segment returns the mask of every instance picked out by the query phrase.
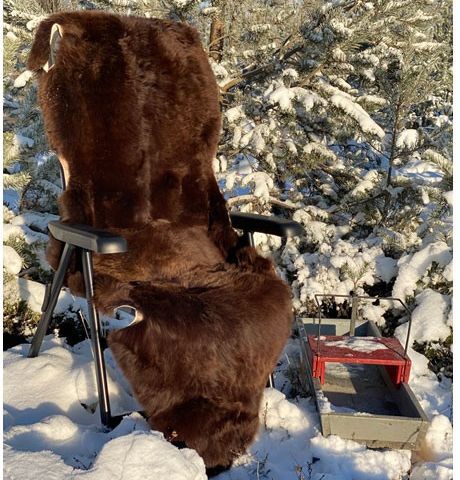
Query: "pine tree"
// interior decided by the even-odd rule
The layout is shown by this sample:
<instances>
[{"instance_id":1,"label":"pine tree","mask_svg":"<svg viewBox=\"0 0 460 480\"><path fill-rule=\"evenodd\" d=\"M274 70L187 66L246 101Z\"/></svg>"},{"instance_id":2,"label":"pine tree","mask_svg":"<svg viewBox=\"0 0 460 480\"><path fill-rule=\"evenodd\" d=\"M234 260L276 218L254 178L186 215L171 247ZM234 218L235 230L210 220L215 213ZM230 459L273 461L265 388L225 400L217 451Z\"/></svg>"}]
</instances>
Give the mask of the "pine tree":
<instances>
[{"instance_id":1,"label":"pine tree","mask_svg":"<svg viewBox=\"0 0 460 480\"><path fill-rule=\"evenodd\" d=\"M255 240L263 251L273 251L282 265L282 274L294 285L296 311L314 314L313 294L318 292L365 293L373 289L389 295L406 258L430 245L451 247L452 131L452 2L448 0L329 0L310 0L297 4L283 0L212 0L203 4L193 0L6 0L5 5L4 89L5 93L4 180L7 224L26 212L56 212L56 198L60 190L57 160L46 144L33 81L24 65L36 26L45 15L63 9L99 9L123 14L165 18L193 24L199 31L221 90L223 130L215 165L216 174L230 208L291 217L305 225L305 236L285 243L273 237L257 235ZM417 295L426 287L451 296L448 265L429 265L408 300L416 302ZM25 252L20 238L10 243L29 265L37 264L38 255ZM38 270L34 279L45 279L44 273Z\"/></svg>"}]
</instances>

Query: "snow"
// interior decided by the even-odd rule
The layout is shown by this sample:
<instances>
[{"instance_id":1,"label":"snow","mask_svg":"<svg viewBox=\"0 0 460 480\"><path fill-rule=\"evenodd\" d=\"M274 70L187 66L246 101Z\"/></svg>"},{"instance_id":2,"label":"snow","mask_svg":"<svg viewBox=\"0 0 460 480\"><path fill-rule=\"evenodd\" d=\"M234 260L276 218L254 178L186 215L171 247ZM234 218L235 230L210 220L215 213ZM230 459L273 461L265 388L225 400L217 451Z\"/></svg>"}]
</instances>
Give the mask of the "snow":
<instances>
[{"instance_id":1,"label":"snow","mask_svg":"<svg viewBox=\"0 0 460 480\"><path fill-rule=\"evenodd\" d=\"M341 89L347 91L347 92L353 90L353 87L341 77L337 77L332 79L332 76L330 76L330 78L333 82L335 86L336 85Z\"/></svg>"},{"instance_id":2,"label":"snow","mask_svg":"<svg viewBox=\"0 0 460 480\"><path fill-rule=\"evenodd\" d=\"M443 48L442 44L438 42L428 42L424 41L426 42L421 42L413 43L413 47L419 50L433 51L434 50Z\"/></svg>"},{"instance_id":3,"label":"snow","mask_svg":"<svg viewBox=\"0 0 460 480\"><path fill-rule=\"evenodd\" d=\"M334 60L341 62L345 62L347 58L346 54L338 47L335 47L332 51L331 53Z\"/></svg>"},{"instance_id":4,"label":"snow","mask_svg":"<svg viewBox=\"0 0 460 480\"><path fill-rule=\"evenodd\" d=\"M397 148L402 149L412 149L416 147L419 141L419 135L416 129L408 129L401 131L397 137L396 144Z\"/></svg>"},{"instance_id":5,"label":"snow","mask_svg":"<svg viewBox=\"0 0 460 480\"><path fill-rule=\"evenodd\" d=\"M381 97L379 97L375 95L362 95L356 99L360 103L371 105L381 106L385 106L388 102L387 100Z\"/></svg>"},{"instance_id":6,"label":"snow","mask_svg":"<svg viewBox=\"0 0 460 480\"><path fill-rule=\"evenodd\" d=\"M316 153L324 157L328 158L332 160L336 160L336 155L330 150L325 146L319 143L315 142L311 142L306 145L303 148L304 153L308 155L314 153Z\"/></svg>"},{"instance_id":7,"label":"snow","mask_svg":"<svg viewBox=\"0 0 460 480\"><path fill-rule=\"evenodd\" d=\"M32 148L34 145L35 141L31 138L19 134L15 134L14 143L20 148L24 148L24 147L28 148Z\"/></svg>"},{"instance_id":8,"label":"snow","mask_svg":"<svg viewBox=\"0 0 460 480\"><path fill-rule=\"evenodd\" d=\"M298 73L295 69L291 68L286 68L288 69L283 70L282 75L284 77L288 77L294 80L296 80L299 78L299 74Z\"/></svg>"},{"instance_id":9,"label":"snow","mask_svg":"<svg viewBox=\"0 0 460 480\"><path fill-rule=\"evenodd\" d=\"M453 205L453 192L452 190L448 192L443 193L444 197L451 208Z\"/></svg>"},{"instance_id":10,"label":"snow","mask_svg":"<svg viewBox=\"0 0 460 480\"><path fill-rule=\"evenodd\" d=\"M322 391L318 391L316 397L318 405L319 412L323 415L323 414L336 413L349 413L355 414L359 413L350 408L345 407L337 406L331 403Z\"/></svg>"},{"instance_id":11,"label":"snow","mask_svg":"<svg viewBox=\"0 0 460 480\"><path fill-rule=\"evenodd\" d=\"M46 18L46 16L34 16L34 18L28 21L26 25L26 28L30 31L34 30L42 20Z\"/></svg>"},{"instance_id":12,"label":"snow","mask_svg":"<svg viewBox=\"0 0 460 480\"><path fill-rule=\"evenodd\" d=\"M22 267L22 259L20 255L10 246L5 246L4 244L3 249L3 265L7 272L16 275L21 271Z\"/></svg>"},{"instance_id":13,"label":"snow","mask_svg":"<svg viewBox=\"0 0 460 480\"><path fill-rule=\"evenodd\" d=\"M337 479L370 480L392 480L403 477L409 469L411 465L410 456L410 452L405 450L397 451L374 451L369 449L350 440L346 440L336 436L332 435L326 438L322 437L316 437L311 440L312 450L313 455L321 459L319 466L323 472L336 476L331 478Z\"/></svg>"},{"instance_id":14,"label":"snow","mask_svg":"<svg viewBox=\"0 0 460 480\"><path fill-rule=\"evenodd\" d=\"M432 420L427 431L420 454L422 456L427 460L435 462L439 462L447 460L452 460L453 441L453 428L451 423L445 415L435 415Z\"/></svg>"},{"instance_id":15,"label":"snow","mask_svg":"<svg viewBox=\"0 0 460 480\"><path fill-rule=\"evenodd\" d=\"M5 241L12 237L17 237L15 236L23 237L28 244L32 244L38 242L46 243L48 240L48 235L35 231L30 228L26 225L3 224L3 240Z\"/></svg>"},{"instance_id":16,"label":"snow","mask_svg":"<svg viewBox=\"0 0 460 480\"><path fill-rule=\"evenodd\" d=\"M423 464L415 466L411 473L410 480L453 480L453 472L451 467L446 467L442 465L434 463L423 463Z\"/></svg>"},{"instance_id":17,"label":"snow","mask_svg":"<svg viewBox=\"0 0 460 480\"><path fill-rule=\"evenodd\" d=\"M421 250L413 254L405 255L398 261L399 272L393 288L393 296L400 298L404 301L407 296L412 296L417 288L417 281L423 277L429 267L435 262L442 266L448 265L452 259L452 252L448 245L442 241L438 241L429 244Z\"/></svg>"},{"instance_id":18,"label":"snow","mask_svg":"<svg viewBox=\"0 0 460 480\"><path fill-rule=\"evenodd\" d=\"M19 479L24 480L63 480L70 479L73 472L73 468L65 464L59 456L50 451L42 451L34 452L15 450L8 445L4 445L3 456L3 473L5 478L11 480Z\"/></svg>"},{"instance_id":19,"label":"snow","mask_svg":"<svg viewBox=\"0 0 460 480\"><path fill-rule=\"evenodd\" d=\"M316 237L311 239L319 243L318 252L298 254L293 263L297 272L298 283L300 290L300 300L303 304L309 299L313 299L315 293L331 293L348 295L350 291L356 290L357 284L360 288L363 284L372 285L380 279L387 282L396 275L396 261L390 257L386 257L380 246L372 246L365 242L357 242L351 243L340 239L341 235L347 233L349 226L337 227L331 225L321 224L329 229L328 235L323 235L323 226L321 230L321 235L310 226L316 227L315 222L311 222L303 210L299 210L294 214L293 219L305 225L307 240L311 231Z\"/></svg>"},{"instance_id":20,"label":"snow","mask_svg":"<svg viewBox=\"0 0 460 480\"><path fill-rule=\"evenodd\" d=\"M416 296L416 307L412 313L412 325L410 335L410 345L415 340L421 342L425 342L444 340L451 334L451 329L447 324L447 313L450 306L450 300L448 296L441 294L430 289L426 289ZM403 344L407 335L409 324L406 323L396 328L395 334Z\"/></svg>"},{"instance_id":21,"label":"snow","mask_svg":"<svg viewBox=\"0 0 460 480\"><path fill-rule=\"evenodd\" d=\"M374 70L370 68L368 69L363 69L362 73L370 82L374 82L375 80Z\"/></svg>"},{"instance_id":22,"label":"snow","mask_svg":"<svg viewBox=\"0 0 460 480\"><path fill-rule=\"evenodd\" d=\"M342 348L366 353L370 353L377 350L387 349L387 346L379 342L378 338L368 337L364 338L356 337L347 337L346 339L340 340L330 341L324 342L324 345L336 348Z\"/></svg>"},{"instance_id":23,"label":"snow","mask_svg":"<svg viewBox=\"0 0 460 480\"><path fill-rule=\"evenodd\" d=\"M254 24L256 25L252 25L249 29L252 33L261 33L270 30L271 26L270 24Z\"/></svg>"},{"instance_id":24,"label":"snow","mask_svg":"<svg viewBox=\"0 0 460 480\"><path fill-rule=\"evenodd\" d=\"M125 417L117 428L109 432L100 425L98 412L82 406L98 407L90 344L87 340L70 348L62 339L46 336L40 356L32 359L27 358L28 345L20 345L4 352L4 470L8 478L63 480L82 477L92 480L104 480L111 478L205 479L204 464L196 452L186 449L180 450L166 442L160 433L150 430L145 420L137 412ZM371 450L352 441L333 436L324 439L319 430L319 419L313 400L305 398L288 399L280 390L266 388L260 410L260 428L257 437L247 453L238 458L231 470L218 476L218 480L254 480L260 478L270 478L274 480L298 480L300 473L319 479L330 478L344 480L369 479L391 480L405 476L411 467L411 453L403 450ZM424 401L429 414L435 411L426 442L426 458L420 459L413 466L415 472L437 471L451 472L448 419L438 419L450 401L445 399L448 390L443 390L437 381L419 374L416 380L423 380ZM114 414L135 411L141 408L132 396L110 353L105 350L111 406ZM286 353L292 356L298 347L291 341L286 348ZM276 380L279 387L286 370L278 370ZM289 357L283 360L280 369L288 367Z\"/></svg>"},{"instance_id":25,"label":"snow","mask_svg":"<svg viewBox=\"0 0 460 480\"><path fill-rule=\"evenodd\" d=\"M33 229L46 234L47 232L48 223L51 221L55 221L59 220L59 216L47 213L31 212L23 212L22 214L18 215L10 222L12 225L23 226L27 226Z\"/></svg>"},{"instance_id":26,"label":"snow","mask_svg":"<svg viewBox=\"0 0 460 480\"><path fill-rule=\"evenodd\" d=\"M442 275L447 281L452 282L453 280L453 259L445 268L443 271Z\"/></svg>"},{"instance_id":27,"label":"snow","mask_svg":"<svg viewBox=\"0 0 460 480\"><path fill-rule=\"evenodd\" d=\"M360 105L356 103L341 92L340 94L337 93L331 96L330 102L338 108L342 110L356 121L364 132L372 134L382 138L386 135L383 130L369 115Z\"/></svg>"},{"instance_id":28,"label":"snow","mask_svg":"<svg viewBox=\"0 0 460 480\"><path fill-rule=\"evenodd\" d=\"M292 106L291 101L294 97L294 93L288 88L284 86L280 86L269 95L269 99L270 103L274 104L278 104L283 111L290 112L292 111Z\"/></svg>"},{"instance_id":29,"label":"snow","mask_svg":"<svg viewBox=\"0 0 460 480\"><path fill-rule=\"evenodd\" d=\"M273 85L265 92L268 102L274 105L279 105L280 109L288 113L294 113L294 108L291 102L294 100L305 108L306 112L310 110L317 104L325 104L325 100L323 99L316 93L301 87L295 87L289 88L283 85L278 86L275 89Z\"/></svg>"},{"instance_id":30,"label":"snow","mask_svg":"<svg viewBox=\"0 0 460 480\"><path fill-rule=\"evenodd\" d=\"M426 161L415 159L413 159L403 166L394 170L394 177L405 177L423 184L434 184L441 181L443 179L444 175L440 167L439 167L430 161Z\"/></svg>"},{"instance_id":31,"label":"snow","mask_svg":"<svg viewBox=\"0 0 460 480\"><path fill-rule=\"evenodd\" d=\"M204 462L195 451L188 449L179 450L166 441L159 432L149 432L147 423L138 414L134 414L124 419L117 429L110 433L96 432L95 428L81 427L61 415L47 417L39 423L11 428L4 437L8 445L4 454L5 472L13 478L32 479L43 478L49 479L48 471L52 470L57 480L78 478L90 480L105 480L109 478L153 478L173 480L202 480L206 479ZM91 458L95 452L99 452L93 466L86 459ZM75 470L76 465L88 468L87 470ZM74 455L75 451L82 452L81 459ZM35 454L38 448L41 455ZM38 468L30 469L31 464ZM126 432L127 428L136 430ZM118 436L118 432L125 434ZM19 450L12 450L16 446Z\"/></svg>"},{"instance_id":32,"label":"snow","mask_svg":"<svg viewBox=\"0 0 460 480\"><path fill-rule=\"evenodd\" d=\"M7 39L11 41L17 41L18 39L18 37L11 31L10 31L5 35L5 39Z\"/></svg>"},{"instance_id":33,"label":"snow","mask_svg":"<svg viewBox=\"0 0 460 480\"><path fill-rule=\"evenodd\" d=\"M108 478L153 478L173 480L206 480L205 466L203 461L194 450L188 449L180 450L169 443L158 432L135 431L110 441L104 445L94 465L89 471L80 473L78 477L90 480L104 480Z\"/></svg>"},{"instance_id":34,"label":"snow","mask_svg":"<svg viewBox=\"0 0 460 480\"><path fill-rule=\"evenodd\" d=\"M295 87L290 90L293 90L295 95L296 100L304 107L306 111L310 111L314 106L320 104L324 105L327 102L323 99L317 94L313 92L300 87Z\"/></svg>"},{"instance_id":35,"label":"snow","mask_svg":"<svg viewBox=\"0 0 460 480\"><path fill-rule=\"evenodd\" d=\"M382 280L383 282L388 283L396 276L397 272L397 261L390 257L386 257L383 253L376 256L375 259L375 273L376 277Z\"/></svg>"},{"instance_id":36,"label":"snow","mask_svg":"<svg viewBox=\"0 0 460 480\"><path fill-rule=\"evenodd\" d=\"M375 187L377 182L379 178L378 172L375 170L371 170L365 174L363 178L350 193L350 196L356 196L364 194Z\"/></svg>"},{"instance_id":37,"label":"snow","mask_svg":"<svg viewBox=\"0 0 460 480\"><path fill-rule=\"evenodd\" d=\"M17 88L23 88L32 77L33 76L33 72L28 70L26 70L20 74L15 80L14 83L14 87Z\"/></svg>"},{"instance_id":38,"label":"snow","mask_svg":"<svg viewBox=\"0 0 460 480\"><path fill-rule=\"evenodd\" d=\"M205 7L206 3L205 2L201 2L203 3L200 3L201 12L205 15L210 15L218 12L220 10L216 7Z\"/></svg>"},{"instance_id":39,"label":"snow","mask_svg":"<svg viewBox=\"0 0 460 480\"><path fill-rule=\"evenodd\" d=\"M235 123L238 120L245 117L245 115L244 110L242 105L241 105L234 107L227 110L224 115L227 120L231 123Z\"/></svg>"},{"instance_id":40,"label":"snow","mask_svg":"<svg viewBox=\"0 0 460 480\"><path fill-rule=\"evenodd\" d=\"M253 183L255 187L253 192L256 197L262 198L267 201L269 200L270 192L274 186L273 179L269 175L264 172L254 172L256 173L251 173L245 176L242 181L242 185L246 185L250 183Z\"/></svg>"},{"instance_id":41,"label":"snow","mask_svg":"<svg viewBox=\"0 0 460 480\"><path fill-rule=\"evenodd\" d=\"M378 325L381 326L385 325L385 320L384 316L383 316L387 309L382 305L375 305L368 303L370 302L365 302L361 309L361 315L364 320L368 320L372 321Z\"/></svg>"},{"instance_id":42,"label":"snow","mask_svg":"<svg viewBox=\"0 0 460 480\"><path fill-rule=\"evenodd\" d=\"M51 182L47 180L38 180L34 183L36 183L36 185L41 187L45 190L43 191L49 192L54 195L59 196L62 192L62 188Z\"/></svg>"},{"instance_id":43,"label":"snow","mask_svg":"<svg viewBox=\"0 0 460 480\"><path fill-rule=\"evenodd\" d=\"M250 174L252 173L256 165L253 160L253 157L247 156L242 156L238 158L237 165L236 164L237 173L241 175L245 175Z\"/></svg>"},{"instance_id":44,"label":"snow","mask_svg":"<svg viewBox=\"0 0 460 480\"><path fill-rule=\"evenodd\" d=\"M45 285L41 283L23 278L16 278L8 282L4 287L5 294L16 296L25 301L33 312L40 313L45 293ZM71 306L79 308L86 308L85 300L81 299L76 299L68 290L63 289L59 295L55 310L56 313L62 313L68 310Z\"/></svg>"}]
</instances>

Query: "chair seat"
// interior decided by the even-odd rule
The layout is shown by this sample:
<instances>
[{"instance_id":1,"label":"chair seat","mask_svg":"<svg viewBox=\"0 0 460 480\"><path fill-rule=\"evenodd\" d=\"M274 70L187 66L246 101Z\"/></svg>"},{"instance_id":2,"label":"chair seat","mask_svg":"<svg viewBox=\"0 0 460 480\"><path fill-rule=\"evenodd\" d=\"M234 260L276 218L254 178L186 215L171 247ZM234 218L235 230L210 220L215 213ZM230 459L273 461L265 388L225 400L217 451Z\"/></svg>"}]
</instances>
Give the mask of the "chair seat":
<instances>
[{"instance_id":1,"label":"chair seat","mask_svg":"<svg viewBox=\"0 0 460 480\"><path fill-rule=\"evenodd\" d=\"M410 358L406 355L402 346L397 338L379 337L333 336L320 336L319 341L317 336L313 335L308 335L307 339L310 359L312 366L313 376L320 379L322 385L325 381L325 363L353 363L386 366L392 380L396 384L408 381L410 372L411 363Z\"/></svg>"}]
</instances>

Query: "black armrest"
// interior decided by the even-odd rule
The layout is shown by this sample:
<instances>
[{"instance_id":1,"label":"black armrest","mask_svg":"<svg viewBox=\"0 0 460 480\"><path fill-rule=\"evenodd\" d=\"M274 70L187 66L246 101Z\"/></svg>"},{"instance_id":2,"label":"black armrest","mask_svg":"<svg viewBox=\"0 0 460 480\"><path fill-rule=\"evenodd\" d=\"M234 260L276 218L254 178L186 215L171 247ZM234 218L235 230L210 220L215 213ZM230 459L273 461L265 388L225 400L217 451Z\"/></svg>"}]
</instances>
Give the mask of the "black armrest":
<instances>
[{"instance_id":1,"label":"black armrest","mask_svg":"<svg viewBox=\"0 0 460 480\"><path fill-rule=\"evenodd\" d=\"M51 221L48 225L49 230L56 239L69 244L97 253L106 254L121 253L127 251L127 243L124 238L106 231L98 229L85 225L69 224L65 224L58 221Z\"/></svg>"},{"instance_id":2,"label":"black armrest","mask_svg":"<svg viewBox=\"0 0 460 480\"><path fill-rule=\"evenodd\" d=\"M231 212L230 217L233 227L248 232L258 232L283 237L298 236L304 232L303 227L295 221L273 216L265 216L251 213Z\"/></svg>"}]
</instances>

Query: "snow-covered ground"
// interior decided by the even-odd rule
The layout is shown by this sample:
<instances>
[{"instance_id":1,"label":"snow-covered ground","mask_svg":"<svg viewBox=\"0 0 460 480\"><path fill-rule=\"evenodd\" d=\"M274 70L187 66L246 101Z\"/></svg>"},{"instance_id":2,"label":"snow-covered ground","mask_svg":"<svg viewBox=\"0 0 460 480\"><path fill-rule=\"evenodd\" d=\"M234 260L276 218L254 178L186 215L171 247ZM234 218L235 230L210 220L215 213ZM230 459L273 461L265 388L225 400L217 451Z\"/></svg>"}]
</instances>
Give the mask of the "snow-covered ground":
<instances>
[{"instance_id":1,"label":"snow-covered ground","mask_svg":"<svg viewBox=\"0 0 460 480\"><path fill-rule=\"evenodd\" d=\"M10 480L60 480L78 478L96 480L120 479L195 480L206 478L204 463L194 450L178 449L164 440L162 434L150 430L145 420L137 412L127 416L114 431L104 430L99 421L91 348L88 339L70 348L63 339L47 336L38 358L27 359L28 345L18 345L4 353L4 478ZM318 414L310 398L287 398L292 390L287 373L295 358L298 348L295 340L290 340L276 373L276 389L266 389L260 412L261 427L258 436L247 454L239 458L231 470L220 475L219 480L271 479L278 480L389 480L409 478L416 480L447 480L452 478L452 428L450 420L452 406L450 385L440 383L419 358L410 383L431 421L423 447L419 455L403 450L371 450L352 441L333 436L325 438L320 434ZM106 350L111 406L114 414L139 409L110 354Z\"/></svg>"},{"instance_id":2,"label":"snow-covered ground","mask_svg":"<svg viewBox=\"0 0 460 480\"><path fill-rule=\"evenodd\" d=\"M150 430L145 420L138 414L127 416L115 430L109 432L100 426L90 344L86 341L71 347L62 339L47 337L40 356L34 359L27 359L28 345L18 345L4 353L4 477L9 480L63 480L82 476L91 479L206 479L204 463L194 450L179 450L165 441L161 434ZM410 347L409 352L412 362L410 385L431 422L420 453L394 450L371 450L352 441L332 436L325 439L320 433L319 418L312 399L294 396L288 374L289 364L294 365L299 346L293 341L287 346L277 373L276 390L266 389L260 412L261 427L257 438L248 452L237 461L231 470L220 475L219 480L271 479L276 480L390 480L399 479L428 480L447 480L452 478L452 381L444 375L436 376L428 367L428 359ZM439 279L452 280L452 248L442 239L427 238L416 251L402 255L398 260L385 255L379 238L371 236L365 240L342 240L349 228L323 223L329 213L312 205L296 210L293 218L304 224L307 238L317 239L320 246L314 253L299 253L294 244L289 244L279 253L288 270L296 271L298 295L293 299L298 309L319 291L345 293L353 289L356 277L343 277L344 268L361 272L361 281L369 285L394 279L393 296L403 298L414 296L411 336L413 340L432 342L445 340L451 333L452 319L451 296L426 287L420 290L419 283L430 274L430 267L436 262ZM37 255L36 263L45 271L49 270L44 255L47 221L57 218L50 214L27 212L19 215L12 213L4 227L4 240L22 239ZM32 312L39 313L45 289L43 284L16 274L24 270L23 259L11 245L4 245L4 269L9 276L4 289L5 296L12 302L19 298L25 301ZM106 351L111 405L115 414L140 410L108 351ZM78 308L85 309L84 301L63 290L55 312L73 317ZM370 304L363 306L362 317L385 325L383 315L390 306ZM271 188L269 180L260 172L246 180L263 196L268 196ZM256 236L256 242L262 251L281 248L271 237ZM396 328L395 335L404 344L409 324L403 323ZM343 407L332 406L325 396L324 407L336 411ZM356 348L376 347L357 339ZM34 331L26 327L23 334L31 335ZM420 173L400 170L400 174ZM247 168L242 160L238 168ZM126 325L117 319L118 327Z\"/></svg>"}]
</instances>

